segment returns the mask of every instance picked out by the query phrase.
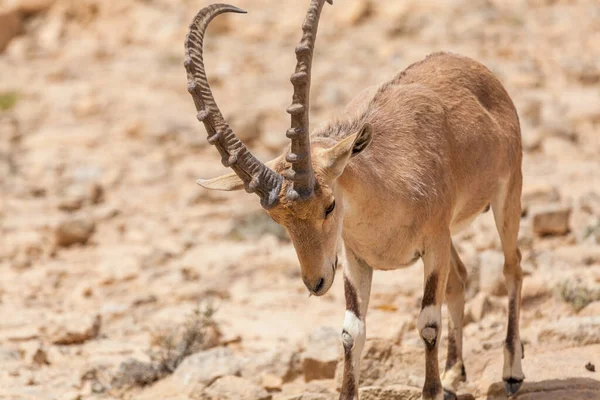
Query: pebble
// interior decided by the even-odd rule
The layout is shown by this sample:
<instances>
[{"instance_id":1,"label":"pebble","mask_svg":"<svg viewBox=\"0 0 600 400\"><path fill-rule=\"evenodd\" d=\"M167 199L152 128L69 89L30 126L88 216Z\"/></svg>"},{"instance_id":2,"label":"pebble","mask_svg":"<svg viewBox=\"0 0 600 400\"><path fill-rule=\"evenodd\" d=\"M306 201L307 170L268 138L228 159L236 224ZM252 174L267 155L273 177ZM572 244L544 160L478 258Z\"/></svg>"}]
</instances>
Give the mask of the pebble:
<instances>
[{"instance_id":1,"label":"pebble","mask_svg":"<svg viewBox=\"0 0 600 400\"><path fill-rule=\"evenodd\" d=\"M534 233L539 236L556 235L565 235L570 231L569 222L572 208L560 205L544 205L544 206L531 207L532 223L532 228Z\"/></svg>"},{"instance_id":2,"label":"pebble","mask_svg":"<svg viewBox=\"0 0 600 400\"><path fill-rule=\"evenodd\" d=\"M221 377L230 375L237 376L241 374L242 361L234 355L230 348L217 347L208 350L193 354L185 359L178 367L173 375L174 380L183 386L194 386L197 384L202 384L207 385Z\"/></svg>"},{"instance_id":3,"label":"pebble","mask_svg":"<svg viewBox=\"0 0 600 400\"><path fill-rule=\"evenodd\" d=\"M473 322L478 322L482 320L488 312L489 313L492 309L492 304L489 299L488 294L484 292L480 292L466 304L465 308L463 324L466 325Z\"/></svg>"},{"instance_id":4,"label":"pebble","mask_svg":"<svg viewBox=\"0 0 600 400\"><path fill-rule=\"evenodd\" d=\"M81 344L89 340L97 337L100 332L102 320L100 315L90 316L71 315L55 321L54 327L50 331L50 340L53 344L60 345L68 345Z\"/></svg>"},{"instance_id":5,"label":"pebble","mask_svg":"<svg viewBox=\"0 0 600 400\"><path fill-rule=\"evenodd\" d=\"M417 400L421 399L421 390L415 387L403 385L392 385L383 387L373 386L361 387L359 390L359 396L361 400L378 400L382 399L391 400Z\"/></svg>"},{"instance_id":6,"label":"pebble","mask_svg":"<svg viewBox=\"0 0 600 400\"><path fill-rule=\"evenodd\" d=\"M203 393L199 397L204 400L272 400L272 395L262 388L243 378L235 376L225 376L218 379L203 391Z\"/></svg>"},{"instance_id":7,"label":"pebble","mask_svg":"<svg viewBox=\"0 0 600 400\"><path fill-rule=\"evenodd\" d=\"M319 327L308 335L306 343L306 350L303 355L302 362L304 377L306 382L317 379L330 379L334 378L337 364L342 354L341 347L340 330L328 327Z\"/></svg>"},{"instance_id":8,"label":"pebble","mask_svg":"<svg viewBox=\"0 0 600 400\"><path fill-rule=\"evenodd\" d=\"M91 237L95 230L95 223L88 219L81 217L71 218L61 221L55 229L55 241L57 246L62 247L67 247L76 244L85 244Z\"/></svg>"},{"instance_id":9,"label":"pebble","mask_svg":"<svg viewBox=\"0 0 600 400\"><path fill-rule=\"evenodd\" d=\"M600 343L600 316L596 316L589 317L570 317L562 318L557 321L542 326L538 333L538 341L542 343L557 342L564 346L570 344L576 346L582 346Z\"/></svg>"}]
</instances>

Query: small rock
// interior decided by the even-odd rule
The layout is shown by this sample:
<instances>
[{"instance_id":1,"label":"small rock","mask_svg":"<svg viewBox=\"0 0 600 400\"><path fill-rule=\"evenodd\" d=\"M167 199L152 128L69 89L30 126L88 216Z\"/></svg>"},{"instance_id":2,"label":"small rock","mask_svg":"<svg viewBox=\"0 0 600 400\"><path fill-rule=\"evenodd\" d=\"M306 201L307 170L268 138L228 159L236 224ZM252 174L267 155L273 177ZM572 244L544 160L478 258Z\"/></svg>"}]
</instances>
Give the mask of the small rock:
<instances>
[{"instance_id":1,"label":"small rock","mask_svg":"<svg viewBox=\"0 0 600 400\"><path fill-rule=\"evenodd\" d=\"M97 114L101 111L101 107L99 103L92 97L86 97L76 102L72 107L73 114L78 118L83 118L92 116Z\"/></svg>"},{"instance_id":2,"label":"small rock","mask_svg":"<svg viewBox=\"0 0 600 400\"><path fill-rule=\"evenodd\" d=\"M249 357L247 363L244 367L242 376L261 384L262 375L269 375L277 377L281 379L283 383L291 382L303 373L301 355L295 348L278 348L273 350L260 353Z\"/></svg>"},{"instance_id":3,"label":"small rock","mask_svg":"<svg viewBox=\"0 0 600 400\"><path fill-rule=\"evenodd\" d=\"M479 255L479 270L480 290L490 295L501 296L507 295L507 293L503 271L504 263L504 257L501 252L493 250L486 250Z\"/></svg>"},{"instance_id":4,"label":"small rock","mask_svg":"<svg viewBox=\"0 0 600 400\"><path fill-rule=\"evenodd\" d=\"M595 372L595 365L590 362L588 362L585 366L586 369L591 372Z\"/></svg>"},{"instance_id":5,"label":"small rock","mask_svg":"<svg viewBox=\"0 0 600 400\"><path fill-rule=\"evenodd\" d=\"M329 395L321 393L302 393L304 394L299 394L286 396L280 399L283 400L333 400L338 398L338 396Z\"/></svg>"},{"instance_id":6,"label":"small rock","mask_svg":"<svg viewBox=\"0 0 600 400\"><path fill-rule=\"evenodd\" d=\"M538 333L538 339L539 343L557 342L563 345L569 344L581 346L600 343L600 316L588 317L581 317L567 317L546 325L542 327Z\"/></svg>"},{"instance_id":7,"label":"small rock","mask_svg":"<svg viewBox=\"0 0 600 400\"><path fill-rule=\"evenodd\" d=\"M532 222L532 226L533 232L539 236L552 235L564 235L570 231L569 224L570 215L572 210L568 207L557 205L548 205L546 206L539 206L531 208Z\"/></svg>"},{"instance_id":8,"label":"small rock","mask_svg":"<svg viewBox=\"0 0 600 400\"><path fill-rule=\"evenodd\" d=\"M222 347L218 347L212 349L200 352L187 357L179 366L172 377L183 386L194 386L197 384L209 384L218 378L230 375L240 376L242 361L232 353L231 349Z\"/></svg>"},{"instance_id":9,"label":"small rock","mask_svg":"<svg viewBox=\"0 0 600 400\"><path fill-rule=\"evenodd\" d=\"M81 218L72 218L60 222L55 231L55 237L56 245L62 247L67 247L76 244L85 244L92 235L95 229L95 222Z\"/></svg>"},{"instance_id":10,"label":"small rock","mask_svg":"<svg viewBox=\"0 0 600 400\"><path fill-rule=\"evenodd\" d=\"M484 317L492 308L492 304L489 299L488 295L484 292L480 292L466 304L464 315L464 319L463 323L466 325L472 322L477 322L481 321Z\"/></svg>"},{"instance_id":11,"label":"small rock","mask_svg":"<svg viewBox=\"0 0 600 400\"><path fill-rule=\"evenodd\" d=\"M235 376L225 376L218 379L203 391L199 398L203 400L271 400L272 396L262 388L243 378Z\"/></svg>"},{"instance_id":12,"label":"small rock","mask_svg":"<svg viewBox=\"0 0 600 400\"><path fill-rule=\"evenodd\" d=\"M529 209L532 205L538 205L558 202L560 199L560 194L556 186L548 183L537 183L539 184L528 185L523 187L522 200L522 209L525 211Z\"/></svg>"},{"instance_id":13,"label":"small rock","mask_svg":"<svg viewBox=\"0 0 600 400\"><path fill-rule=\"evenodd\" d=\"M22 356L26 363L31 365L38 366L51 365L46 351L41 343L31 343L25 343L21 346L20 351L22 354Z\"/></svg>"},{"instance_id":14,"label":"small rock","mask_svg":"<svg viewBox=\"0 0 600 400\"><path fill-rule=\"evenodd\" d=\"M101 315L96 315L93 317L70 317L57 321L56 321L54 329L50 332L50 339L53 344L60 345L67 345L80 344L86 341L97 337L100 331L101 325Z\"/></svg>"},{"instance_id":15,"label":"small rock","mask_svg":"<svg viewBox=\"0 0 600 400\"><path fill-rule=\"evenodd\" d=\"M263 373L262 378L261 386L265 389L270 392L277 391L281 391L283 382L282 378L278 376L271 374L264 374Z\"/></svg>"},{"instance_id":16,"label":"small rock","mask_svg":"<svg viewBox=\"0 0 600 400\"><path fill-rule=\"evenodd\" d=\"M19 34L20 34L23 29L22 13L17 10L12 9L8 11L0 11L0 53L4 51L13 38Z\"/></svg>"},{"instance_id":17,"label":"small rock","mask_svg":"<svg viewBox=\"0 0 600 400\"><path fill-rule=\"evenodd\" d=\"M393 385L384 387L370 386L359 388L359 396L361 400L378 400L382 399L389 400L417 400L421 399L421 390L415 387L400 385Z\"/></svg>"},{"instance_id":18,"label":"small rock","mask_svg":"<svg viewBox=\"0 0 600 400\"><path fill-rule=\"evenodd\" d=\"M385 386L399 384L407 384L409 379L409 374L424 375L424 366L422 362L422 354L417 347L422 343L420 338L416 339L417 346L411 347L411 344L404 343L405 350L401 347L394 344L393 341L384 339L370 339L368 338L363 349L360 368L360 377L361 385L366 386ZM340 390L343 376L344 363L342 359L338 364L336 372L336 387ZM410 369L403 368L406 365L412 365Z\"/></svg>"},{"instance_id":19,"label":"small rock","mask_svg":"<svg viewBox=\"0 0 600 400\"><path fill-rule=\"evenodd\" d=\"M307 382L317 379L330 379L334 378L337 364L341 356L341 343L339 330L328 327L319 327L310 334L305 345L307 349L303 355L302 363L305 381Z\"/></svg>"},{"instance_id":20,"label":"small rock","mask_svg":"<svg viewBox=\"0 0 600 400\"><path fill-rule=\"evenodd\" d=\"M551 292L549 284L545 280L538 276L534 275L523 280L522 293L522 300L524 304L533 301L542 299L550 296Z\"/></svg>"}]
</instances>

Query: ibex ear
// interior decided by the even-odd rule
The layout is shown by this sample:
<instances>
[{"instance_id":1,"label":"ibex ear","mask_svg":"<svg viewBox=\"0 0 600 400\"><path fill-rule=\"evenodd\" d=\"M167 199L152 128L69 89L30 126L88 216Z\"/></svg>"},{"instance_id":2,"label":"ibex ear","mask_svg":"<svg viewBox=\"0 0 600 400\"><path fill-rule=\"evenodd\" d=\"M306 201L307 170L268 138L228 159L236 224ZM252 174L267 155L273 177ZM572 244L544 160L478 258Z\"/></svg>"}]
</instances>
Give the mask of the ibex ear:
<instances>
[{"instance_id":1,"label":"ibex ear","mask_svg":"<svg viewBox=\"0 0 600 400\"><path fill-rule=\"evenodd\" d=\"M231 191L240 190L244 188L243 181L234 173L230 173L222 176L207 180L200 179L195 182L205 188L210 190Z\"/></svg>"},{"instance_id":2,"label":"ibex ear","mask_svg":"<svg viewBox=\"0 0 600 400\"><path fill-rule=\"evenodd\" d=\"M350 158L357 155L366 149L371 142L372 138L372 128L369 123L365 123L358 132L347 137L342 140L334 146L324 150L324 154L322 155L324 162L324 169L326 169L329 174L335 178L341 175Z\"/></svg>"},{"instance_id":3,"label":"ibex ear","mask_svg":"<svg viewBox=\"0 0 600 400\"><path fill-rule=\"evenodd\" d=\"M234 191L244 189L244 185L242 180L234 173L223 175L218 177L206 180L202 179L197 180L196 183L203 187L207 189L213 190L226 191ZM278 156L278 157L265 163L266 166L274 170L275 170L275 166L279 163L283 156Z\"/></svg>"}]
</instances>

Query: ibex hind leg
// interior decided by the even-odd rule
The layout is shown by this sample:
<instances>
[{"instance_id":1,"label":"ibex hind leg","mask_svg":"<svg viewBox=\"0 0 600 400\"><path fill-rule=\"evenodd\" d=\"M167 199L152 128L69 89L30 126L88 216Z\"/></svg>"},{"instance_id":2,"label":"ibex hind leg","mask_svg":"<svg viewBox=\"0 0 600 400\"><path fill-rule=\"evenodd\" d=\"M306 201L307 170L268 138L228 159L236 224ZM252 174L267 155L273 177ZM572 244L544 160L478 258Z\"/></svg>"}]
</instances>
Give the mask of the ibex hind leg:
<instances>
[{"instance_id":1,"label":"ibex hind leg","mask_svg":"<svg viewBox=\"0 0 600 400\"><path fill-rule=\"evenodd\" d=\"M525 353L520 339L519 328L522 280L523 274L520 264L521 254L517 246L517 242L521 212L520 200L522 185L522 178L521 171L517 170L506 182L502 182L492 200L492 207L495 221L500 237L505 260L503 269L508 293L508 320L506 340L504 346L504 355L503 378L507 394L511 396L519 390L525 377L522 369L521 360Z\"/></svg>"},{"instance_id":2,"label":"ibex hind leg","mask_svg":"<svg viewBox=\"0 0 600 400\"><path fill-rule=\"evenodd\" d=\"M465 298L465 290L467 279L467 271L458 254L453 244L452 246L451 261L451 266L446 287L446 302L450 317L448 320L448 344L445 370L442 376L442 382L445 400L456 400L458 385L466 380L466 374L464 365L462 352L463 334L462 330L463 322Z\"/></svg>"}]
</instances>

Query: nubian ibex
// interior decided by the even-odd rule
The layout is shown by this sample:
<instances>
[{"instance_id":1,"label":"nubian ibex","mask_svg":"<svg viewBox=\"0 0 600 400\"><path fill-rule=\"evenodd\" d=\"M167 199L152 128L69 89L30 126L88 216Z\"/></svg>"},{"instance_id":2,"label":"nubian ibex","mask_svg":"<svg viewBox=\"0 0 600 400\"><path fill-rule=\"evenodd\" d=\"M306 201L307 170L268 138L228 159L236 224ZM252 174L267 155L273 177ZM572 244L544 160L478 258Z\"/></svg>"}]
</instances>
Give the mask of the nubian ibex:
<instances>
[{"instance_id":1,"label":"nubian ibex","mask_svg":"<svg viewBox=\"0 0 600 400\"><path fill-rule=\"evenodd\" d=\"M294 91L292 104L287 110L291 117L291 127L286 134L292 143L281 156L265 164L256 159L235 135L218 108L208 83L203 61L203 40L207 26L214 17L224 12L245 13L240 9L226 4L215 4L201 10L192 22L186 41L186 68L190 91L209 140L220 153L224 165L235 173L197 182L204 188L219 190L245 189L258 195L262 206L271 218L286 228L298 255L303 280L311 295L322 296L331 287L336 271L338 250L345 249L343 266L346 312L341 336L344 350L344 372L340 399L357 399L361 351L365 342L367 312L373 270L389 270L406 267L422 259L424 266L424 290L417 328L426 348L426 370L423 399L456 399L457 386L466 376L462 355L462 325L467 272L452 242L452 236L491 205L504 253L504 274L508 291L508 322L504 353L503 378L508 395L518 392L524 378L521 363L523 348L519 333L519 322L522 275L517 238L521 214L522 154L519 119L511 98L496 77L484 65L465 57L447 53L436 53L410 66L387 82L364 91L351 101L342 116L309 133L309 99L313 53L320 14L326 0L311 0L300 43L296 48L297 64L291 79ZM449 312L447 361L442 378L438 369L438 348L441 336L441 306L445 298Z\"/></svg>"}]
</instances>

